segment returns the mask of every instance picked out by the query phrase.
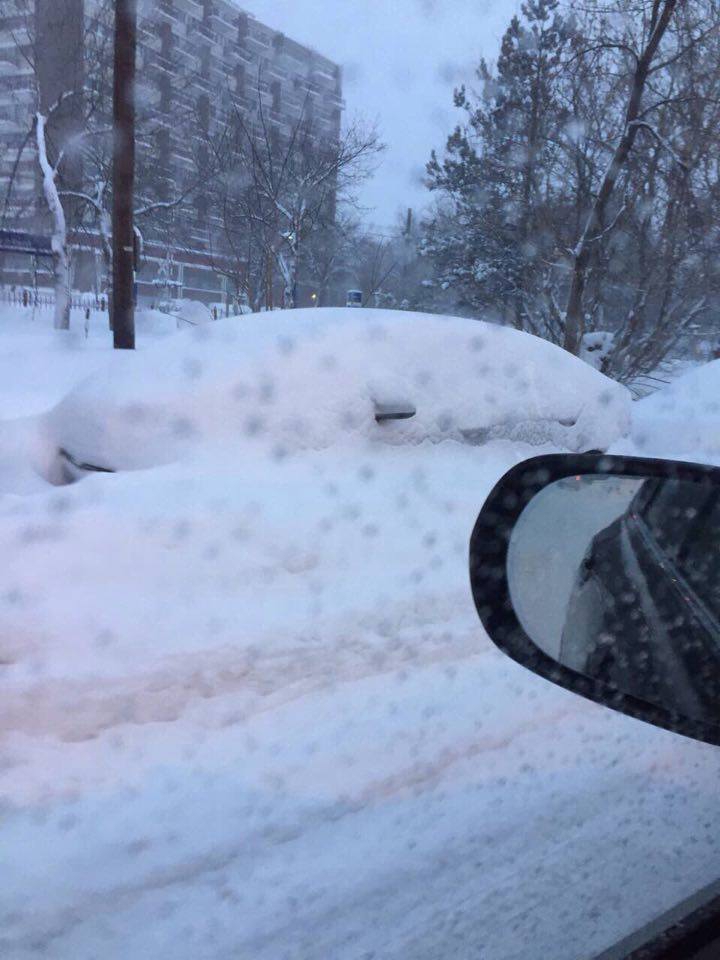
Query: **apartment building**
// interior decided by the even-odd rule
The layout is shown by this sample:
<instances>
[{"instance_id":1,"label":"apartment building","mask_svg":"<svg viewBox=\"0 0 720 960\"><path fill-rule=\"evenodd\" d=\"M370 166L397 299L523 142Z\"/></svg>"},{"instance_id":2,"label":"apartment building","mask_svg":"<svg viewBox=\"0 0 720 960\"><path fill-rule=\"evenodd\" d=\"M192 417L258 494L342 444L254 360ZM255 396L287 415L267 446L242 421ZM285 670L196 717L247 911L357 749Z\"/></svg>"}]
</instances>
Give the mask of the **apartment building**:
<instances>
[{"instance_id":1,"label":"apartment building","mask_svg":"<svg viewBox=\"0 0 720 960\"><path fill-rule=\"evenodd\" d=\"M326 57L261 23L232 0L141 0L138 41L138 203L168 204L166 222L140 223L145 238L138 280L140 297L151 301L163 292L215 302L222 301L230 289L222 266L226 251L222 223L203 182L203 170L212 168L212 135L229 123L237 111L252 118L260 103L272 137L285 138L301 116L311 114L318 137L338 139L343 105L341 68ZM31 131L34 110L48 111L64 98L49 128L49 141L64 145L82 131L88 112L108 115L111 94L112 4L107 0L19 0L15 11L6 5L0 21L0 186L5 197L11 177L13 185L4 213L4 227L49 233L49 223ZM72 231L76 288L91 289L99 274L100 243L97 231L87 224ZM63 159L63 185L72 192L93 192L98 184L88 182L87 145ZM1 266L4 282L20 280L27 265L7 254ZM68 197L70 221L81 222L74 206L83 202Z\"/></svg>"}]
</instances>

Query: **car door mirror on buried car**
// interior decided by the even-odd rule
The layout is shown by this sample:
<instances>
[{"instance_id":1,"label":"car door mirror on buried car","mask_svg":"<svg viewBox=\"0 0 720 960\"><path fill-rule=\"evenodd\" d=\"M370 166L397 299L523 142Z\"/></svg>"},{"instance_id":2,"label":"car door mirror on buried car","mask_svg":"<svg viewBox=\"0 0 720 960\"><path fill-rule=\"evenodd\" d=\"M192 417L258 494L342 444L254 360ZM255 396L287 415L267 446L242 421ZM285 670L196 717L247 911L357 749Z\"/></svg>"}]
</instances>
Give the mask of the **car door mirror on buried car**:
<instances>
[{"instance_id":1,"label":"car door mirror on buried car","mask_svg":"<svg viewBox=\"0 0 720 960\"><path fill-rule=\"evenodd\" d=\"M516 661L557 684L627 714L704 741L720 745L720 468L670 461L585 454L544 456L527 461L512 469L493 489L477 520L470 544L470 578L476 609L492 641Z\"/></svg>"}]
</instances>

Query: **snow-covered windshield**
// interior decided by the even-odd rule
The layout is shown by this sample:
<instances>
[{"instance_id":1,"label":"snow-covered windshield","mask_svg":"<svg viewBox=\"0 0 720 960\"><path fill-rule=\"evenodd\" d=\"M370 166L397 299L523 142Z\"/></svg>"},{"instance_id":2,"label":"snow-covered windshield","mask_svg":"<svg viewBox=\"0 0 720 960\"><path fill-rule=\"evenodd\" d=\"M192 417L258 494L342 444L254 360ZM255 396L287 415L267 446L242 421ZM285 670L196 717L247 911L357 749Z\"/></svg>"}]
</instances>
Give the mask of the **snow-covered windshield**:
<instances>
[{"instance_id":1,"label":"snow-covered windshield","mask_svg":"<svg viewBox=\"0 0 720 960\"><path fill-rule=\"evenodd\" d=\"M596 955L715 879L717 870L719 751L611 712L550 685L500 654L479 625L468 583L468 539L485 497L509 467L538 453L604 451L720 463L720 343L717 331L720 218L720 13L714 0L333 0L0 0L0 547L0 957L63 960L370 960L578 960ZM531 557L538 610L553 588L541 551Z\"/></svg>"}]
</instances>

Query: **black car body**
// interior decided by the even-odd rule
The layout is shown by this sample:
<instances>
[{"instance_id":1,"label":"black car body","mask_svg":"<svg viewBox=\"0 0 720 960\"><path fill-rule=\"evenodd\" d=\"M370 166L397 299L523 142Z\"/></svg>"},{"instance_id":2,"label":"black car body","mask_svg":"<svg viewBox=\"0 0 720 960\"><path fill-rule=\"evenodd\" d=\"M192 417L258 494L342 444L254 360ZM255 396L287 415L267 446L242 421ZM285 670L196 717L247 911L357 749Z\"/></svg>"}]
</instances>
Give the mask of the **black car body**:
<instances>
[{"instance_id":1,"label":"black car body","mask_svg":"<svg viewBox=\"0 0 720 960\"><path fill-rule=\"evenodd\" d=\"M700 491L680 481L651 480L644 481L625 513L595 536L584 558L569 603L562 639L560 661L569 667L650 702L672 705L676 711L700 719L717 719L720 715L720 552L707 547L717 544L720 531L720 494L711 487Z\"/></svg>"}]
</instances>

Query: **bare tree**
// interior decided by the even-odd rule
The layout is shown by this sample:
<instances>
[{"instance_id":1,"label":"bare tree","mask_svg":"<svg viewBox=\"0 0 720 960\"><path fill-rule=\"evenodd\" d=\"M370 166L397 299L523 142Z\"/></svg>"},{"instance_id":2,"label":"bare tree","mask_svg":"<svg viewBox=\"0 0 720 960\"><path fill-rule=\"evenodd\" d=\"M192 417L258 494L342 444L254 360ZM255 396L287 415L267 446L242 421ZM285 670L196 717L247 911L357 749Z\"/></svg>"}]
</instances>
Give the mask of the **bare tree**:
<instances>
[{"instance_id":1,"label":"bare tree","mask_svg":"<svg viewBox=\"0 0 720 960\"><path fill-rule=\"evenodd\" d=\"M42 174L44 196L53 221L52 242L53 268L55 280L55 302L54 325L56 329L69 329L70 323L71 293L70 286L70 258L69 253L66 215L57 185L59 167L62 160L62 152L52 164L48 157L47 134L47 127L49 117L38 111L35 118L35 128L38 160Z\"/></svg>"},{"instance_id":2,"label":"bare tree","mask_svg":"<svg viewBox=\"0 0 720 960\"><path fill-rule=\"evenodd\" d=\"M398 269L399 263L397 252L391 239L386 236L360 233L353 244L354 277L359 289L363 291L363 306L381 306L385 286Z\"/></svg>"},{"instance_id":3,"label":"bare tree","mask_svg":"<svg viewBox=\"0 0 720 960\"><path fill-rule=\"evenodd\" d=\"M372 172L374 162L382 148L375 129L352 123L333 140L321 135L314 120L310 97L306 99L299 117L288 127L282 128L263 102L262 85L260 81L254 120L235 108L229 135L222 144L226 172L219 201L228 238L243 236L250 228L256 240L264 246L260 258L265 271L275 267L282 278L284 308L296 306L300 265L307 239L314 229L334 223L337 204L352 197L354 188Z\"/></svg>"},{"instance_id":4,"label":"bare tree","mask_svg":"<svg viewBox=\"0 0 720 960\"><path fill-rule=\"evenodd\" d=\"M31 153L37 158L42 180L43 225L50 216L55 247L61 252L56 256L56 322L65 327L69 322L69 299L61 291L69 288L73 244L82 237L90 247L99 247L100 267L95 289L109 298L113 268L111 211L113 202L112 172L114 159L112 111L113 75L112 25L115 8L114 0L99 0L88 7L73 34L73 45L48 81L47 59L38 55L42 44L59 50L63 48L42 33L33 0L0 0L0 15L19 25L13 35L16 55L24 57L31 70L33 103L28 112L28 129L18 145L11 173L5 188L2 220L16 224L33 221L37 198L19 193L17 173L25 156ZM169 143L169 131L189 142L200 141L202 133L196 115L186 109L187 93L197 76L175 51L164 57L164 66L159 66L160 54L152 51L148 39L157 35L157 9L153 3L141 2L139 29L145 43L146 75L173 74L175 85L168 106L148 95L136 99L137 136L135 226L138 249L143 250L146 236L161 237L169 245L179 243L185 218L177 215L201 184L205 186L214 173L211 165L188 167L181 177L169 177L163 163L162 139ZM73 23L77 5L66 0L43 4L54 24ZM44 151L39 149L38 130L44 133ZM69 87L55 91L60 76ZM18 100L18 113L26 106Z\"/></svg>"},{"instance_id":5,"label":"bare tree","mask_svg":"<svg viewBox=\"0 0 720 960\"><path fill-rule=\"evenodd\" d=\"M25 152L33 149L38 164L45 207L51 223L55 292L55 327L68 329L70 321L70 281L71 259L68 237L70 230L76 226L80 215L78 206L71 198L81 189L85 146L99 132L101 100L104 88L102 73L108 32L100 28L111 7L109 0L97 4L89 17L80 16L75 6L65 0L58 0L55 5L43 5L41 17L33 0L2 0L0 14L16 25L12 34L17 55L23 58L30 70L31 86L26 135L21 137L5 191L3 219L6 223L12 208L20 219L33 216L31 210L22 211L21 206L28 198L15 198L16 177ZM39 52L50 30L60 32L70 68L63 73L61 90L59 72L44 67Z\"/></svg>"},{"instance_id":6,"label":"bare tree","mask_svg":"<svg viewBox=\"0 0 720 960\"><path fill-rule=\"evenodd\" d=\"M318 307L344 302L339 286L343 281L354 282L355 255L360 227L355 217L344 211L339 211L334 223L324 224L312 232L306 244L302 261L302 274L314 286L315 303Z\"/></svg>"},{"instance_id":7,"label":"bare tree","mask_svg":"<svg viewBox=\"0 0 720 960\"><path fill-rule=\"evenodd\" d=\"M628 25L628 17L632 16L624 0L619 1L612 12L622 16L622 25L618 31L602 37L590 46L617 49L631 66L628 101L625 111L623 128L609 164L603 176L580 237L572 252L572 276L565 315L564 348L575 355L579 352L585 327L584 297L594 245L617 224L618 216L608 225L607 220L608 208L619 178L641 130L672 151L648 118L654 106L644 104L646 91L652 76L659 73L671 61L658 58L661 47L677 8L677 0L650 0L639 4L640 42L636 41ZM688 49L677 45L670 53L670 59L680 59ZM606 16L601 22L607 28L609 20ZM694 37L691 44L698 42L699 37Z\"/></svg>"}]
</instances>

